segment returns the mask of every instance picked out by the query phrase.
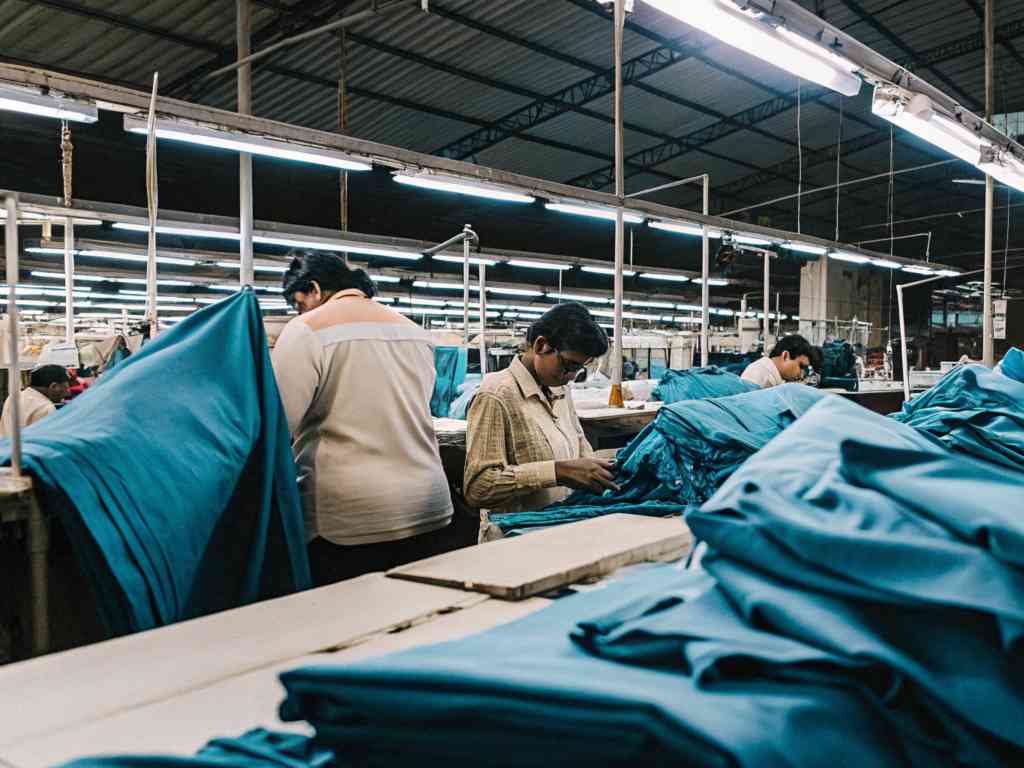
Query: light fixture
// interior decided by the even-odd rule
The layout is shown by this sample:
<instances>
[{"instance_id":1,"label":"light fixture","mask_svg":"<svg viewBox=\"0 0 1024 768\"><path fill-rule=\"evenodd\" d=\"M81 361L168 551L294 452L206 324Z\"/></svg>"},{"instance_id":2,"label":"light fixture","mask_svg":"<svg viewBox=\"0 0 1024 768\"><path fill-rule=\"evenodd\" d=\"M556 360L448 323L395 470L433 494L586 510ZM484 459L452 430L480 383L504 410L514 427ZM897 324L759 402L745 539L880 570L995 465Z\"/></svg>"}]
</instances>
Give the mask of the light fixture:
<instances>
[{"instance_id":1,"label":"light fixture","mask_svg":"<svg viewBox=\"0 0 1024 768\"><path fill-rule=\"evenodd\" d=\"M894 261L883 259L870 259L870 263L874 266L891 269L899 269L902 265L899 263Z\"/></svg>"},{"instance_id":2,"label":"light fixture","mask_svg":"<svg viewBox=\"0 0 1024 768\"><path fill-rule=\"evenodd\" d=\"M605 304L610 302L608 299L583 294L565 293L549 293L547 297L559 300L586 302Z\"/></svg>"},{"instance_id":3,"label":"light fixture","mask_svg":"<svg viewBox=\"0 0 1024 768\"><path fill-rule=\"evenodd\" d=\"M960 271L949 269L939 269L936 274L945 277L956 277L961 275Z\"/></svg>"},{"instance_id":4,"label":"light fixture","mask_svg":"<svg viewBox=\"0 0 1024 768\"><path fill-rule=\"evenodd\" d=\"M803 78L836 91L846 96L856 96L859 92L862 80L852 73L857 69L856 65L825 47L786 28L780 19L751 9L746 13L726 0L646 0L650 5L742 51Z\"/></svg>"},{"instance_id":5,"label":"light fixture","mask_svg":"<svg viewBox=\"0 0 1024 768\"><path fill-rule=\"evenodd\" d=\"M88 257L117 260L140 263L148 263L148 256L140 253L85 249L87 250L76 250L74 255ZM162 264L184 266L195 266L198 262L194 260L174 257L156 256L156 262ZM24 250L28 253L34 253L64 256L64 249L39 247L31 247Z\"/></svg>"},{"instance_id":6,"label":"light fixture","mask_svg":"<svg viewBox=\"0 0 1024 768\"><path fill-rule=\"evenodd\" d=\"M434 260L445 262L462 264L465 258L461 256L442 254L435 254L433 257ZM469 257L469 263L478 266L483 265L489 267L495 266L498 262L494 260L481 257Z\"/></svg>"},{"instance_id":7,"label":"light fixture","mask_svg":"<svg viewBox=\"0 0 1024 768\"><path fill-rule=\"evenodd\" d=\"M910 265L908 266L903 266L901 270L913 274L931 276L937 274L933 269L915 265Z\"/></svg>"},{"instance_id":8,"label":"light fixture","mask_svg":"<svg viewBox=\"0 0 1024 768\"><path fill-rule=\"evenodd\" d=\"M868 257L858 254L839 251L832 251L828 253L829 258L850 263L862 264L867 263L871 260Z\"/></svg>"},{"instance_id":9,"label":"light fixture","mask_svg":"<svg viewBox=\"0 0 1024 768\"><path fill-rule=\"evenodd\" d=\"M697 237L702 237L704 233L702 226L697 224L681 223L666 221L649 221L648 226L655 229ZM708 237L712 239L719 239L723 236L720 230L708 228Z\"/></svg>"},{"instance_id":10,"label":"light fixture","mask_svg":"<svg viewBox=\"0 0 1024 768\"><path fill-rule=\"evenodd\" d=\"M772 240L754 236L739 234L734 234L732 237L734 243L746 245L759 246L770 246L774 244Z\"/></svg>"},{"instance_id":11,"label":"light fixture","mask_svg":"<svg viewBox=\"0 0 1024 768\"><path fill-rule=\"evenodd\" d=\"M220 228L193 227L169 225L157 225L155 229L156 233L189 237L233 240L237 242L240 238L240 234L236 231ZM124 222L115 222L111 228L128 231L149 232L149 225Z\"/></svg>"},{"instance_id":12,"label":"light fixture","mask_svg":"<svg viewBox=\"0 0 1024 768\"><path fill-rule=\"evenodd\" d=\"M429 288L439 290L452 290L463 291L463 285L459 283L452 283L417 280L413 282L413 287L424 288ZM472 284L469 287L470 291L479 292L479 287Z\"/></svg>"},{"instance_id":13,"label":"light fixture","mask_svg":"<svg viewBox=\"0 0 1024 768\"><path fill-rule=\"evenodd\" d=\"M368 160L320 147L281 140L178 119L166 119L158 118L155 122L155 131L157 138L172 140L234 151L331 167L349 171L368 171L373 168ZM146 119L129 115L124 115L124 131L145 135L149 132Z\"/></svg>"},{"instance_id":14,"label":"light fixture","mask_svg":"<svg viewBox=\"0 0 1024 768\"><path fill-rule=\"evenodd\" d=\"M581 271L594 274L615 276L615 272L614 268L591 266L584 266ZM626 277L632 277L637 273L633 270L623 269L621 274Z\"/></svg>"},{"instance_id":15,"label":"light fixture","mask_svg":"<svg viewBox=\"0 0 1024 768\"><path fill-rule=\"evenodd\" d=\"M36 225L36 223L49 222L53 225L59 227L63 226L66 218L58 215L51 215L38 213L30 211L19 212L19 222L22 226L31 225ZM76 227L91 226L101 226L104 222L100 219L80 217L73 217L72 222ZM0 209L0 219L6 219L6 210Z\"/></svg>"},{"instance_id":16,"label":"light fixture","mask_svg":"<svg viewBox=\"0 0 1024 768\"><path fill-rule=\"evenodd\" d=\"M650 308L675 309L675 305L670 302L649 301L641 300L631 300L622 302L629 306L634 306Z\"/></svg>"},{"instance_id":17,"label":"light fixture","mask_svg":"<svg viewBox=\"0 0 1024 768\"><path fill-rule=\"evenodd\" d=\"M690 277L683 275L678 275L666 273L652 272L645 272L640 272L639 277L643 279L648 279L665 281L682 283L691 281Z\"/></svg>"},{"instance_id":18,"label":"light fixture","mask_svg":"<svg viewBox=\"0 0 1024 768\"><path fill-rule=\"evenodd\" d=\"M580 216L595 218L614 222L616 218L616 209L583 204L574 204L550 202L545 204L545 209ZM644 221L643 216L623 211L623 222L638 224Z\"/></svg>"},{"instance_id":19,"label":"light fixture","mask_svg":"<svg viewBox=\"0 0 1024 768\"><path fill-rule=\"evenodd\" d=\"M541 291L526 289L487 287L486 289L488 293L493 293L501 295L526 296L534 296L539 297L545 294Z\"/></svg>"},{"instance_id":20,"label":"light fixture","mask_svg":"<svg viewBox=\"0 0 1024 768\"><path fill-rule=\"evenodd\" d=\"M10 111L39 116L84 123L95 123L98 119L98 111L95 104L54 94L44 94L36 90L4 85L0 87L0 110Z\"/></svg>"},{"instance_id":21,"label":"light fixture","mask_svg":"<svg viewBox=\"0 0 1024 768\"><path fill-rule=\"evenodd\" d=\"M729 280L725 279L709 278L706 283L710 286L720 287L729 285Z\"/></svg>"},{"instance_id":22,"label":"light fixture","mask_svg":"<svg viewBox=\"0 0 1024 768\"><path fill-rule=\"evenodd\" d=\"M804 243L794 242L782 243L782 248L796 252L820 256L826 254L828 249L822 246L813 245Z\"/></svg>"},{"instance_id":23,"label":"light fixture","mask_svg":"<svg viewBox=\"0 0 1024 768\"><path fill-rule=\"evenodd\" d=\"M254 263L253 268L254 272L262 272L283 274L287 271L288 267ZM217 261L216 266L229 269L240 270L240 263L233 261Z\"/></svg>"},{"instance_id":24,"label":"light fixture","mask_svg":"<svg viewBox=\"0 0 1024 768\"><path fill-rule=\"evenodd\" d=\"M425 298L401 296L396 298L398 302L406 304L418 304L428 306L432 306L441 307L445 306L446 302L442 300Z\"/></svg>"},{"instance_id":25,"label":"light fixture","mask_svg":"<svg viewBox=\"0 0 1024 768\"><path fill-rule=\"evenodd\" d=\"M1019 191L1024 191L1024 164L1009 149L997 150L985 146L982 150L978 167L986 173L1003 184Z\"/></svg>"},{"instance_id":26,"label":"light fixture","mask_svg":"<svg viewBox=\"0 0 1024 768\"><path fill-rule=\"evenodd\" d=\"M328 240L316 241L261 235L253 235L253 244L271 245L294 248L304 248L313 250L354 253L371 256L410 260L418 260L422 258L422 254L415 251L364 244L352 241ZM237 233L234 238L239 239Z\"/></svg>"},{"instance_id":27,"label":"light fixture","mask_svg":"<svg viewBox=\"0 0 1024 768\"><path fill-rule=\"evenodd\" d=\"M876 86L872 102L872 112L928 142L973 165L978 166L981 156L982 147L987 145L978 134L952 117L936 111L930 98L922 94L916 94L894 86Z\"/></svg>"},{"instance_id":28,"label":"light fixture","mask_svg":"<svg viewBox=\"0 0 1024 768\"><path fill-rule=\"evenodd\" d=\"M677 304L675 308L678 310L697 312L702 311L702 307L700 305L686 304Z\"/></svg>"},{"instance_id":29,"label":"light fixture","mask_svg":"<svg viewBox=\"0 0 1024 768\"><path fill-rule=\"evenodd\" d=\"M543 269L560 271L564 271L572 269L572 264L567 264L543 261L538 261L517 259L513 259L506 262L509 266L533 269Z\"/></svg>"},{"instance_id":30,"label":"light fixture","mask_svg":"<svg viewBox=\"0 0 1024 768\"><path fill-rule=\"evenodd\" d=\"M466 195L501 201L519 203L534 203L534 197L507 186L463 178L446 174L437 174L425 171L421 173L396 173L392 176L396 182L415 187Z\"/></svg>"},{"instance_id":31,"label":"light fixture","mask_svg":"<svg viewBox=\"0 0 1024 768\"><path fill-rule=\"evenodd\" d=\"M385 275L371 274L369 278L375 282L394 284L399 283L401 279L400 277L391 275Z\"/></svg>"}]
</instances>

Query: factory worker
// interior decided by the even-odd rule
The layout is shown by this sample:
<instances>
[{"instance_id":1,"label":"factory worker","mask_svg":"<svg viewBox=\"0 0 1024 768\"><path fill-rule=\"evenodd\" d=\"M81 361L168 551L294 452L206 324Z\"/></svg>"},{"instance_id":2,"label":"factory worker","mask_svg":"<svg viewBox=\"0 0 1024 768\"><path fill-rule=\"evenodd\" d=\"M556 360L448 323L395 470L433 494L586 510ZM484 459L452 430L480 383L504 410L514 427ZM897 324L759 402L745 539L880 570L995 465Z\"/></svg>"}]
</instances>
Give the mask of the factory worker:
<instances>
[{"instance_id":1,"label":"factory worker","mask_svg":"<svg viewBox=\"0 0 1024 768\"><path fill-rule=\"evenodd\" d=\"M440 459L429 406L435 379L434 354L430 334L408 319L372 299L376 288L365 270L350 268L341 256L325 252L298 251L283 278L283 295L301 313L287 324L276 341L272 361L292 437L305 518L313 583L321 585L425 558L449 549L449 525L454 514L449 488Z\"/></svg>"},{"instance_id":2,"label":"factory worker","mask_svg":"<svg viewBox=\"0 0 1024 768\"><path fill-rule=\"evenodd\" d=\"M30 385L19 393L19 419L22 429L48 416L56 411L56 406L64 401L68 396L70 380L67 370L59 365L52 364L40 366L30 373ZM13 430L13 415L11 411L11 395L4 404L0 418L0 429L5 437L11 438Z\"/></svg>"},{"instance_id":3,"label":"factory worker","mask_svg":"<svg viewBox=\"0 0 1024 768\"><path fill-rule=\"evenodd\" d=\"M595 458L583 432L566 385L578 377L590 361L607 353L608 337L583 305L569 302L550 309L528 329L526 349L505 370L485 376L468 413L467 452L464 481L464 496L471 506L483 508L484 527L489 513L536 510L567 497L570 489L586 489L597 492L615 488L610 461Z\"/></svg>"},{"instance_id":4,"label":"factory worker","mask_svg":"<svg viewBox=\"0 0 1024 768\"><path fill-rule=\"evenodd\" d=\"M820 352L803 337L795 334L779 339L770 355L762 358L747 366L741 378L757 385L763 389L801 380L813 362L820 362Z\"/></svg>"}]
</instances>

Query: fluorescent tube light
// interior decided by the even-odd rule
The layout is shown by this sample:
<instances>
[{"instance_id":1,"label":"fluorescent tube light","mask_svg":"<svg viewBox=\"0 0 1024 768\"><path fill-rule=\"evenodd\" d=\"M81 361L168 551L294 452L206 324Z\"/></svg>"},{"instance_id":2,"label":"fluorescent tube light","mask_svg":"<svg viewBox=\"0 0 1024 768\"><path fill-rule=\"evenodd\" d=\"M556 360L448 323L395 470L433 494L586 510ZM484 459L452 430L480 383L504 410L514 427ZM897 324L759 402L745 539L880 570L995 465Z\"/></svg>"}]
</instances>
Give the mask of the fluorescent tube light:
<instances>
[{"instance_id":1,"label":"fluorescent tube light","mask_svg":"<svg viewBox=\"0 0 1024 768\"><path fill-rule=\"evenodd\" d=\"M155 231L160 234L216 239L241 240L238 232L225 229L164 225L157 224ZM128 231L149 232L149 225L121 222L115 222L112 226L113 228Z\"/></svg>"},{"instance_id":2,"label":"fluorescent tube light","mask_svg":"<svg viewBox=\"0 0 1024 768\"><path fill-rule=\"evenodd\" d=\"M981 157L978 167L986 173L1006 186L1013 188L1019 191L1024 191L1024 164L1008 150L996 151L987 149L981 153Z\"/></svg>"},{"instance_id":3,"label":"fluorescent tube light","mask_svg":"<svg viewBox=\"0 0 1024 768\"><path fill-rule=\"evenodd\" d=\"M861 264L867 263L871 260L867 257L862 255L851 253L837 251L833 251L828 254L831 259L852 263Z\"/></svg>"},{"instance_id":4,"label":"fluorescent tube light","mask_svg":"<svg viewBox=\"0 0 1024 768\"><path fill-rule=\"evenodd\" d=\"M781 244L783 248L792 251L814 255L825 255L828 249L824 247L802 243L791 242Z\"/></svg>"},{"instance_id":5,"label":"fluorescent tube light","mask_svg":"<svg viewBox=\"0 0 1024 768\"><path fill-rule=\"evenodd\" d=\"M934 270L924 267L913 265L908 266L903 266L901 270L909 273L930 276L937 274Z\"/></svg>"},{"instance_id":6,"label":"fluorescent tube light","mask_svg":"<svg viewBox=\"0 0 1024 768\"><path fill-rule=\"evenodd\" d=\"M976 133L952 118L936 112L931 100L923 94L914 94L899 88L878 86L875 90L872 102L872 112L947 152L975 166L980 163L982 146L988 146Z\"/></svg>"},{"instance_id":7,"label":"fluorescent tube light","mask_svg":"<svg viewBox=\"0 0 1024 768\"><path fill-rule=\"evenodd\" d=\"M588 295L568 293L549 293L547 297L559 300L586 302L605 304L610 302L608 299Z\"/></svg>"},{"instance_id":8,"label":"fluorescent tube light","mask_svg":"<svg viewBox=\"0 0 1024 768\"><path fill-rule=\"evenodd\" d=\"M509 266L533 269L544 269L560 271L564 271L572 269L572 265L568 264L542 261L513 259L506 262Z\"/></svg>"},{"instance_id":9,"label":"fluorescent tube light","mask_svg":"<svg viewBox=\"0 0 1024 768\"><path fill-rule=\"evenodd\" d=\"M375 282L394 284L400 282L401 278L397 276L387 275L374 275L370 275L371 279Z\"/></svg>"},{"instance_id":10,"label":"fluorescent tube light","mask_svg":"<svg viewBox=\"0 0 1024 768\"><path fill-rule=\"evenodd\" d=\"M464 257L460 256L441 254L436 254L432 257L438 261L462 264L464 261ZM495 266L498 262L494 260L481 257L469 257L470 264L478 266L483 265L489 267Z\"/></svg>"},{"instance_id":11,"label":"fluorescent tube light","mask_svg":"<svg viewBox=\"0 0 1024 768\"><path fill-rule=\"evenodd\" d=\"M149 262L146 254L138 253L85 249L87 250L76 250L74 255L79 256L108 259L140 263ZM195 266L198 262L194 260L174 257L156 256L156 262L163 264L185 266ZM64 249L39 247L32 247L24 249L28 253L55 255L64 255Z\"/></svg>"},{"instance_id":12,"label":"fluorescent tube light","mask_svg":"<svg viewBox=\"0 0 1024 768\"><path fill-rule=\"evenodd\" d=\"M10 111L39 116L84 123L95 123L98 119L98 110L94 104L51 94L45 95L37 91L13 86L0 86L0 110Z\"/></svg>"},{"instance_id":13,"label":"fluorescent tube light","mask_svg":"<svg viewBox=\"0 0 1024 768\"><path fill-rule=\"evenodd\" d=\"M445 306L446 302L442 300L425 298L403 296L396 298L398 302L406 304L416 304L441 307Z\"/></svg>"},{"instance_id":14,"label":"fluorescent tube light","mask_svg":"<svg viewBox=\"0 0 1024 768\"><path fill-rule=\"evenodd\" d=\"M945 277L956 277L961 275L960 271L949 269L939 269L936 274Z\"/></svg>"},{"instance_id":15,"label":"fluorescent tube light","mask_svg":"<svg viewBox=\"0 0 1024 768\"><path fill-rule=\"evenodd\" d=\"M413 283L413 287L437 289L438 290L452 290L463 291L463 285L458 283L452 283L416 280ZM479 287L472 284L469 287L471 292L479 292Z\"/></svg>"},{"instance_id":16,"label":"fluorescent tube light","mask_svg":"<svg viewBox=\"0 0 1024 768\"><path fill-rule=\"evenodd\" d=\"M762 18L758 12L744 12L725 0L647 0L650 5L742 51L803 78L848 96L856 96L859 92L862 80L853 73L857 66L826 48L781 26L772 25L779 19Z\"/></svg>"},{"instance_id":17,"label":"fluorescent tube light","mask_svg":"<svg viewBox=\"0 0 1024 768\"><path fill-rule=\"evenodd\" d=\"M258 272L277 273L282 274L286 272L288 268L283 266L278 266L254 263L253 268L254 272ZM240 263L233 261L217 261L216 266L229 269L240 270Z\"/></svg>"},{"instance_id":18,"label":"fluorescent tube light","mask_svg":"<svg viewBox=\"0 0 1024 768\"><path fill-rule=\"evenodd\" d=\"M526 289L504 288L496 288L486 287L487 292L502 295L527 296L542 296L545 294L541 291Z\"/></svg>"},{"instance_id":19,"label":"fluorescent tube light","mask_svg":"<svg viewBox=\"0 0 1024 768\"><path fill-rule=\"evenodd\" d=\"M734 243L758 246L770 246L774 243L769 239L762 238L754 236L738 234L734 234L733 239Z\"/></svg>"},{"instance_id":20,"label":"fluorescent tube light","mask_svg":"<svg viewBox=\"0 0 1024 768\"><path fill-rule=\"evenodd\" d=\"M729 280L725 279L709 278L707 282L709 286L714 286L718 287L725 286L729 285Z\"/></svg>"},{"instance_id":21,"label":"fluorescent tube light","mask_svg":"<svg viewBox=\"0 0 1024 768\"><path fill-rule=\"evenodd\" d=\"M624 301L623 303L629 306L634 306L650 308L675 309L675 305L670 302L648 301L640 300L634 301Z\"/></svg>"},{"instance_id":22,"label":"fluorescent tube light","mask_svg":"<svg viewBox=\"0 0 1024 768\"><path fill-rule=\"evenodd\" d=\"M466 195L507 202L524 203L533 203L536 198L506 186L466 179L456 176L442 174L424 173L417 174L397 173L392 176L396 182L415 187Z\"/></svg>"},{"instance_id":23,"label":"fluorescent tube light","mask_svg":"<svg viewBox=\"0 0 1024 768\"><path fill-rule=\"evenodd\" d=\"M649 221L648 226L655 229L697 237L703 237L703 229L701 225L680 223L665 221ZM722 231L708 228L708 237L712 239L720 239L722 235Z\"/></svg>"},{"instance_id":24,"label":"fluorescent tube light","mask_svg":"<svg viewBox=\"0 0 1024 768\"><path fill-rule=\"evenodd\" d=\"M418 260L422 258L422 253L359 243L351 241L315 241L259 235L253 235L253 243L294 248L303 248L322 251L356 253L371 256L411 260ZM239 239L237 233L234 239Z\"/></svg>"},{"instance_id":25,"label":"fluorescent tube light","mask_svg":"<svg viewBox=\"0 0 1024 768\"><path fill-rule=\"evenodd\" d=\"M874 266L891 269L899 269L902 265L899 263L894 261L883 259L871 259L870 263Z\"/></svg>"},{"instance_id":26,"label":"fluorescent tube light","mask_svg":"<svg viewBox=\"0 0 1024 768\"><path fill-rule=\"evenodd\" d=\"M677 304L675 308L678 310L697 312L703 311L701 305L683 304Z\"/></svg>"},{"instance_id":27,"label":"fluorescent tube light","mask_svg":"<svg viewBox=\"0 0 1024 768\"><path fill-rule=\"evenodd\" d=\"M691 278L687 276L670 274L666 273L650 272L640 272L639 278L683 283L684 282L689 282Z\"/></svg>"},{"instance_id":28,"label":"fluorescent tube light","mask_svg":"<svg viewBox=\"0 0 1024 768\"><path fill-rule=\"evenodd\" d=\"M580 216L602 219L615 222L616 218L616 209L580 204L552 203L545 203L545 209ZM622 220L626 223L643 223L644 218L639 215L624 211Z\"/></svg>"},{"instance_id":29,"label":"fluorescent tube light","mask_svg":"<svg viewBox=\"0 0 1024 768\"><path fill-rule=\"evenodd\" d=\"M610 268L593 266L582 266L582 271L594 274L597 274L614 276L615 272L614 268ZM637 272L623 268L622 275L626 277L633 277Z\"/></svg>"},{"instance_id":30,"label":"fluorescent tube light","mask_svg":"<svg viewBox=\"0 0 1024 768\"><path fill-rule=\"evenodd\" d=\"M367 159L319 147L291 142L174 119L156 119L155 130L157 138L177 141L240 152L325 166L351 171L369 171L373 167ZM124 115L124 129L129 132L146 135L148 131L147 120L131 115Z\"/></svg>"}]
</instances>

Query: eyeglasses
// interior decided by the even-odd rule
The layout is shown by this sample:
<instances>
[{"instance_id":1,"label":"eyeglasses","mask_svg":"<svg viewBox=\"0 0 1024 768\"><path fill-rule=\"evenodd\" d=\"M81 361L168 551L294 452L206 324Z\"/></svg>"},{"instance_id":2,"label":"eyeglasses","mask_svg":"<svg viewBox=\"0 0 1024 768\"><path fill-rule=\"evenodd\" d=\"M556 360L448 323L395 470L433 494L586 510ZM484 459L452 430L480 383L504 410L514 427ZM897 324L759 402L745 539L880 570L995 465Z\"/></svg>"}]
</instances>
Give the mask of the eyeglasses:
<instances>
[{"instance_id":1,"label":"eyeglasses","mask_svg":"<svg viewBox=\"0 0 1024 768\"><path fill-rule=\"evenodd\" d=\"M585 371L586 363L582 363L565 358L560 351L555 350L556 356L562 369L566 375L571 376L573 380L578 379L581 374Z\"/></svg>"}]
</instances>

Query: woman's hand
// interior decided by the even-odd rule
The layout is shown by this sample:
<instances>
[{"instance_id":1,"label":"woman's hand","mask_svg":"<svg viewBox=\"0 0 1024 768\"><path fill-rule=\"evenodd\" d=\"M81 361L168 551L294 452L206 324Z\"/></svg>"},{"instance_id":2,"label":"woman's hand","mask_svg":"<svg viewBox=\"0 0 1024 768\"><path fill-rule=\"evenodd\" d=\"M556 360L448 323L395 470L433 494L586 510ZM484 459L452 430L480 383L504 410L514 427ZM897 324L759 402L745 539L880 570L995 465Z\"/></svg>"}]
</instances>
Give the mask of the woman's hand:
<instances>
[{"instance_id":1,"label":"woman's hand","mask_svg":"<svg viewBox=\"0 0 1024 768\"><path fill-rule=\"evenodd\" d=\"M597 493L601 493L605 490L619 491L619 487L614 481L614 477L611 470L614 465L613 460L590 458L556 461L555 466L556 479L559 485L582 490L587 490Z\"/></svg>"}]
</instances>

